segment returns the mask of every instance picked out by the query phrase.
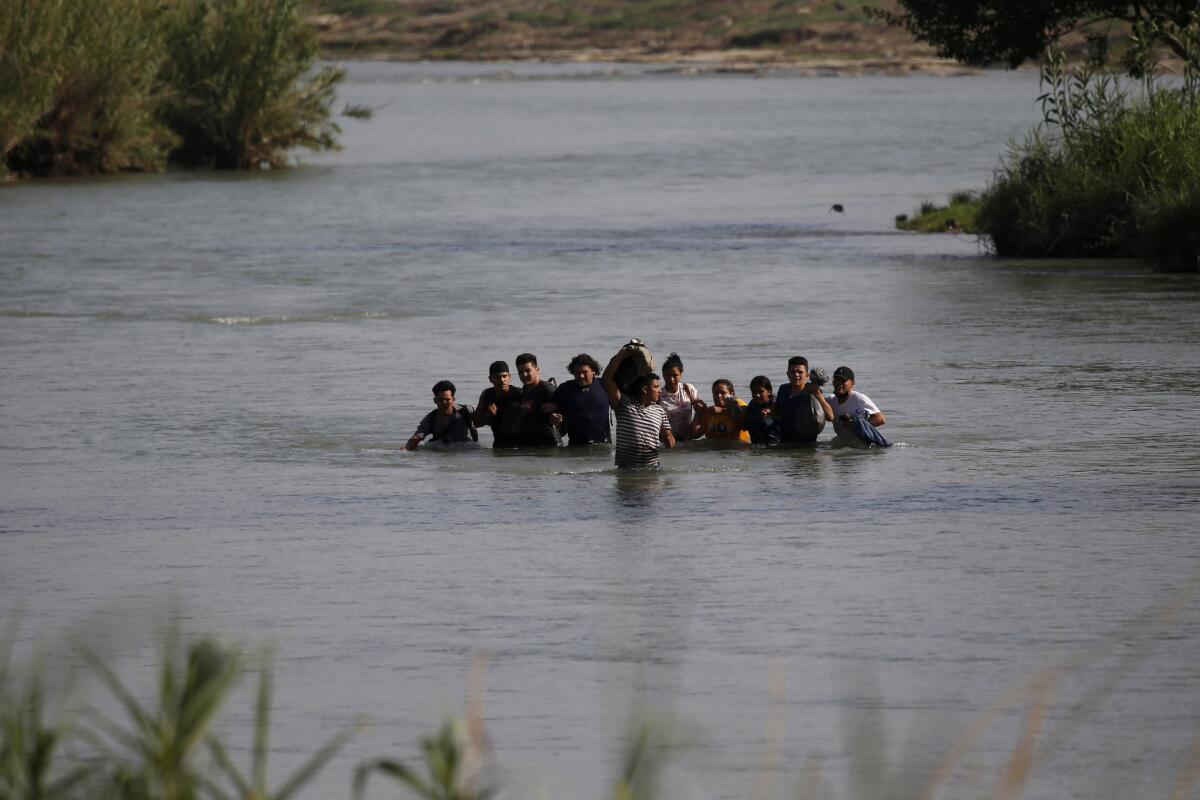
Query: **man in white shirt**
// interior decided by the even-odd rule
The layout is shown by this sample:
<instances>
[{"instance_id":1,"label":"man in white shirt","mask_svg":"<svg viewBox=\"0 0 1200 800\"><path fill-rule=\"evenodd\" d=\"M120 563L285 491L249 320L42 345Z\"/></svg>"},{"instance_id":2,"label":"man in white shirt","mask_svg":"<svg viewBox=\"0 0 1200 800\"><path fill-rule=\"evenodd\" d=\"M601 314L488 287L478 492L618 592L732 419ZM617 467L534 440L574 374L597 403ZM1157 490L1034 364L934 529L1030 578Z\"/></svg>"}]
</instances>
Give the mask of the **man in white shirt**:
<instances>
[{"instance_id":1,"label":"man in white shirt","mask_svg":"<svg viewBox=\"0 0 1200 800\"><path fill-rule=\"evenodd\" d=\"M867 420L876 427L884 425L886 421L885 416L869 397L862 393L854 390L855 382L854 372L847 366L839 366L834 372L832 379L833 393L825 397L833 410L835 434L845 442L858 442L858 438L847 424L851 418L866 411Z\"/></svg>"}]
</instances>

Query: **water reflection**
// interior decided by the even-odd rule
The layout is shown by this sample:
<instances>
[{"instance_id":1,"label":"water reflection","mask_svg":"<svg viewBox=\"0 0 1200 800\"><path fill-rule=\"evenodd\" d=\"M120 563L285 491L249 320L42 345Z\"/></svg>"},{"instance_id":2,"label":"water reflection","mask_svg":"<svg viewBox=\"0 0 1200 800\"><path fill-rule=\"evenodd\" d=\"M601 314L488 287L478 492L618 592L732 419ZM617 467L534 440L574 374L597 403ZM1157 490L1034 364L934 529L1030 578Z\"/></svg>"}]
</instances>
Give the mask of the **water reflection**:
<instances>
[{"instance_id":1,"label":"water reflection","mask_svg":"<svg viewBox=\"0 0 1200 800\"><path fill-rule=\"evenodd\" d=\"M615 470L613 484L614 518L623 523L648 522L654 514L658 503L662 497L668 478L661 469L648 469L646 470Z\"/></svg>"},{"instance_id":2,"label":"water reflection","mask_svg":"<svg viewBox=\"0 0 1200 800\"><path fill-rule=\"evenodd\" d=\"M819 481L824 478L828 470L831 459L828 450L814 445L782 449L778 452L786 455L785 468L786 473L794 478L807 481Z\"/></svg>"}]
</instances>

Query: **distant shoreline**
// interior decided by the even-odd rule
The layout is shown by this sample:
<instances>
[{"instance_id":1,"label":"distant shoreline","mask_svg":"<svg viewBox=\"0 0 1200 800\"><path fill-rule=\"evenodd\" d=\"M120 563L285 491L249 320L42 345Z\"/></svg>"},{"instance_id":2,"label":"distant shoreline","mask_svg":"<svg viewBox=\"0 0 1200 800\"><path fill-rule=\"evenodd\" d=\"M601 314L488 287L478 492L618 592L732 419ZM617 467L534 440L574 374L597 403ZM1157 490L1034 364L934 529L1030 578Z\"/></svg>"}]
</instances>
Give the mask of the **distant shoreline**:
<instances>
[{"instance_id":1,"label":"distant shoreline","mask_svg":"<svg viewBox=\"0 0 1200 800\"><path fill-rule=\"evenodd\" d=\"M777 51L743 50L689 51L665 51L650 53L633 49L605 50L596 49L540 53L535 55L516 53L492 54L472 54L459 58L434 57L428 54L403 52L360 52L350 48L326 48L321 52L324 59L347 62L465 63L615 64L661 65L661 72L679 74L719 74L821 76L888 75L921 74L948 77L982 74L983 69L967 66L954 60L923 56L885 57L837 57L801 58Z\"/></svg>"},{"instance_id":2,"label":"distant shoreline","mask_svg":"<svg viewBox=\"0 0 1200 800\"><path fill-rule=\"evenodd\" d=\"M960 75L980 72L955 61L938 57L934 48L870 12L898 10L895 0L864 0L864 5L850 5L841 0L811 0L785 5L772 0L743 0L711 4L702 8L676 0L655 4L629 4L614 0L602 0L577 6L548 5L537 0L419 0L399 6L363 1L357 13L339 0L319 0L307 23L314 29L323 58L353 60L555 63L618 63L649 64L692 74L725 73L807 75L906 74Z\"/></svg>"}]
</instances>

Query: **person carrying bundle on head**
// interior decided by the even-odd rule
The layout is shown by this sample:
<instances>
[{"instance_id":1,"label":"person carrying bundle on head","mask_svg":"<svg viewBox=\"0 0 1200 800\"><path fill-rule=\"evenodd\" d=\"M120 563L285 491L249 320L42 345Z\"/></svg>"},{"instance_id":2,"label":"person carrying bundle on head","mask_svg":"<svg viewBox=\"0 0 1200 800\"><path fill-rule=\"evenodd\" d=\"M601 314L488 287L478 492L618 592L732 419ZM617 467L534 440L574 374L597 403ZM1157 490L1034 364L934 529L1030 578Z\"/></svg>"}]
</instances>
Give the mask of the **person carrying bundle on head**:
<instances>
[{"instance_id":1,"label":"person carrying bundle on head","mask_svg":"<svg viewBox=\"0 0 1200 800\"><path fill-rule=\"evenodd\" d=\"M648 352L640 341L635 339L624 346L611 358L602 375L602 382L617 420L615 442L615 463L618 468L645 468L658 467L660 446L675 447L675 441L665 409L658 403L660 395L660 377L648 369L649 363ZM623 387L618 383L619 376L632 378Z\"/></svg>"}]
</instances>

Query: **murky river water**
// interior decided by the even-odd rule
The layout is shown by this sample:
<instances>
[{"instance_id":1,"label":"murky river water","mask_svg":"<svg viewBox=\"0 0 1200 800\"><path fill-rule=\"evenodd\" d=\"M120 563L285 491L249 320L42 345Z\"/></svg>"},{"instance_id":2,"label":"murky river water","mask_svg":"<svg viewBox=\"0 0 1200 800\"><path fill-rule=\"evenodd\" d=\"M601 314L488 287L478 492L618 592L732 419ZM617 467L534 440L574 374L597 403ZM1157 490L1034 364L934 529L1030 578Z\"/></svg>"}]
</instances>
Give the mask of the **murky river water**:
<instances>
[{"instance_id":1,"label":"murky river water","mask_svg":"<svg viewBox=\"0 0 1200 800\"><path fill-rule=\"evenodd\" d=\"M490 652L484 717L513 796L599 797L614 774L625 724L639 712L687 721L694 743L676 758L670 797L739 798L764 774L781 794L815 757L836 796L852 796L862 731L886 729L889 758L910 766L943 753L958 733L1041 670L1079 659L1049 695L1048 748L1027 797L1165 797L1181 776L1200 724L1200 605L1187 593L1199 572L1200 281L1125 263L996 262L968 237L901 235L891 228L892 215L986 181L1007 141L1035 121L1036 77L1000 74L954 79L681 77L626 68L355 65L343 97L379 108L372 122L345 122L344 149L286 174L171 175L5 186L0 195L0 610L24 609L22 637L51 641L77 627L108 634L123 671L148 674L147 621L178 597L192 628L275 645L279 684L275 765L282 771L360 712L374 723L320 779L310 796L348 796L351 765L369 755L413 755L417 738L460 709L473 652ZM402 452L440 377L474 403L491 361L531 349L560 381L577 351L605 359L631 335L683 356L692 383L730 376L745 397L753 374L783 381L787 357L797 353L828 369L845 362L887 414L891 451L749 451L687 446L666 456L661 474L618 476L607 453ZM988 794L1019 739L1026 702L1001 713L975 745L956 796ZM777 763L763 767L772 719L787 723Z\"/></svg>"}]
</instances>

